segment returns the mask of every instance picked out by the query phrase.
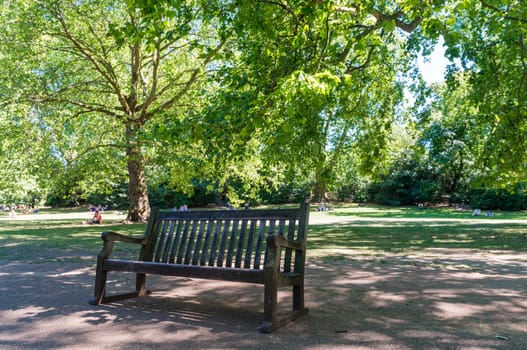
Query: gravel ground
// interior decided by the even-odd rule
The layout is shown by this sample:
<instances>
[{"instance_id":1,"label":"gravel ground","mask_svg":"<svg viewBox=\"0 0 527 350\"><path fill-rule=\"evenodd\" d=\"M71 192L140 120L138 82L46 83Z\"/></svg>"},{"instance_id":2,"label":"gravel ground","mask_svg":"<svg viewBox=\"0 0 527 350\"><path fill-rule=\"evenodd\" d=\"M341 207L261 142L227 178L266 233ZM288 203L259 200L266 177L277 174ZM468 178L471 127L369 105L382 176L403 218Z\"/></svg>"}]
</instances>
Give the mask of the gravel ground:
<instances>
[{"instance_id":1,"label":"gravel ground","mask_svg":"<svg viewBox=\"0 0 527 350\"><path fill-rule=\"evenodd\" d=\"M392 255L337 250L331 258L309 257L306 269L306 303L310 310L308 315L271 334L261 334L256 330L262 319L262 286L215 281L149 276L147 283L153 295L102 306L92 306L87 302L92 292L96 252L81 252L75 259L58 257L55 262L27 263L0 261L0 349L297 349L370 349L374 350L439 349L471 350L478 349L527 349L527 254L500 252L425 250L414 254ZM113 290L131 288L131 276L109 276ZM289 293L281 293L281 302L286 310L290 301Z\"/></svg>"}]
</instances>

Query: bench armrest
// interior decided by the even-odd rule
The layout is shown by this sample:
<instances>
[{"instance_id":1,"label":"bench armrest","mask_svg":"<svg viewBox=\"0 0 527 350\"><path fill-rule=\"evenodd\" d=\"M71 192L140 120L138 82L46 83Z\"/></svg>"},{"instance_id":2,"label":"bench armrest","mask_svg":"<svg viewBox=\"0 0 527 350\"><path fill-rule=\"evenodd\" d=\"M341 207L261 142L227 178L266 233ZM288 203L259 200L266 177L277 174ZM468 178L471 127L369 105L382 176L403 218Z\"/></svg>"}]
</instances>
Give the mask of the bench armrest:
<instances>
[{"instance_id":1,"label":"bench armrest","mask_svg":"<svg viewBox=\"0 0 527 350\"><path fill-rule=\"evenodd\" d=\"M106 231L102 233L101 238L104 242L103 247L99 255L98 254L98 258L103 260L109 258L113 250L114 242L118 241L127 243L138 244L145 244L145 237L139 237L141 238L136 237L128 236L111 231Z\"/></svg>"},{"instance_id":2,"label":"bench armrest","mask_svg":"<svg viewBox=\"0 0 527 350\"><path fill-rule=\"evenodd\" d=\"M305 240L294 240L296 241L289 240L280 235L271 234L267 237L267 241L268 253L267 260L264 267L265 270L269 271L268 273L272 275L276 275L280 269L282 250L284 248L295 250L299 254L305 255L306 248L306 244ZM295 267L296 270L296 264Z\"/></svg>"},{"instance_id":3,"label":"bench armrest","mask_svg":"<svg viewBox=\"0 0 527 350\"><path fill-rule=\"evenodd\" d=\"M275 235L273 234L268 236L267 241L268 247L283 247L293 249L293 250L304 251L306 250L306 245L305 241L292 241L287 239L280 235Z\"/></svg>"},{"instance_id":4,"label":"bench armrest","mask_svg":"<svg viewBox=\"0 0 527 350\"><path fill-rule=\"evenodd\" d=\"M106 231L101 234L101 239L105 241L118 241L136 244L143 244L144 242L144 238L142 237L136 237L128 236L112 231Z\"/></svg>"}]
</instances>

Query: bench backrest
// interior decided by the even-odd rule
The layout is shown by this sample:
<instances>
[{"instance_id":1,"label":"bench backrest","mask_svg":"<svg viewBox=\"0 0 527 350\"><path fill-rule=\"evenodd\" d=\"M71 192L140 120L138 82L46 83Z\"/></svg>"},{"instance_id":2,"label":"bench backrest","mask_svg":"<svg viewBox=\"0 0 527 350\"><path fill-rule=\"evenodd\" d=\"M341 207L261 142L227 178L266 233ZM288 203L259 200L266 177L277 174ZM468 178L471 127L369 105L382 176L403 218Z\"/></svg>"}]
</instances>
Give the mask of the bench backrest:
<instances>
[{"instance_id":1,"label":"bench backrest","mask_svg":"<svg viewBox=\"0 0 527 350\"><path fill-rule=\"evenodd\" d=\"M207 210L199 211L165 212L154 210L149 221L146 233L150 243L145 245L141 252L140 260L167 263L235 268L256 269L262 269L266 261L267 253L267 243L266 239L269 234L280 234L289 240L306 241L309 210L309 203L303 203L300 208L292 209ZM285 249L282 259L282 265L283 271L294 271L295 256L290 249Z\"/></svg>"}]
</instances>

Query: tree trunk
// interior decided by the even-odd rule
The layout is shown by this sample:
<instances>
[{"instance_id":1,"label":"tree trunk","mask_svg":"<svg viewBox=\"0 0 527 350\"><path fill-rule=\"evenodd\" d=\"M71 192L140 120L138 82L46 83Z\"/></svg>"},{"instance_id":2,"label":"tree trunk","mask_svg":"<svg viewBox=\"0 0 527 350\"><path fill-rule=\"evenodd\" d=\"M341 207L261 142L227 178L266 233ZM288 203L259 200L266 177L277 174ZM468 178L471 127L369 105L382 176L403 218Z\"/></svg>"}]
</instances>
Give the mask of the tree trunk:
<instances>
[{"instance_id":1,"label":"tree trunk","mask_svg":"<svg viewBox=\"0 0 527 350\"><path fill-rule=\"evenodd\" d=\"M316 182L313 191L313 201L316 202L326 202L327 200L327 182L322 176L318 175L316 177Z\"/></svg>"},{"instance_id":2,"label":"tree trunk","mask_svg":"<svg viewBox=\"0 0 527 350\"><path fill-rule=\"evenodd\" d=\"M130 201L127 220L133 222L145 222L148 220L150 213L150 209L145 171L145 161L141 149L141 143L138 138L141 127L139 126L127 124L126 127L126 138L127 142L126 153L127 157L129 178L128 189L128 193Z\"/></svg>"}]
</instances>

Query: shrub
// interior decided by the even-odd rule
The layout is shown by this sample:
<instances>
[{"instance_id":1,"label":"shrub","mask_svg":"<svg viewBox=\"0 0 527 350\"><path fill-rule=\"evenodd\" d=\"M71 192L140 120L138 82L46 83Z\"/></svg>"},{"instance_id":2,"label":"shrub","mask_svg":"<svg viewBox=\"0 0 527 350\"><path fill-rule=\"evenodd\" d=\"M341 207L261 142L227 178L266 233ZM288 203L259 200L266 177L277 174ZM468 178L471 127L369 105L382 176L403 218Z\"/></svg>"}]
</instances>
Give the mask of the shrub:
<instances>
[{"instance_id":1,"label":"shrub","mask_svg":"<svg viewBox=\"0 0 527 350\"><path fill-rule=\"evenodd\" d=\"M468 195L470 204L473 208L477 208L485 210L508 210L510 211L523 210L527 209L527 195L525 187L525 184L517 184L514 188L504 189L474 189L470 191Z\"/></svg>"}]
</instances>

